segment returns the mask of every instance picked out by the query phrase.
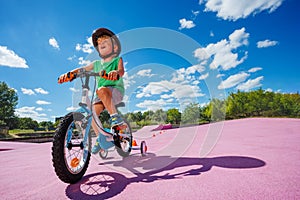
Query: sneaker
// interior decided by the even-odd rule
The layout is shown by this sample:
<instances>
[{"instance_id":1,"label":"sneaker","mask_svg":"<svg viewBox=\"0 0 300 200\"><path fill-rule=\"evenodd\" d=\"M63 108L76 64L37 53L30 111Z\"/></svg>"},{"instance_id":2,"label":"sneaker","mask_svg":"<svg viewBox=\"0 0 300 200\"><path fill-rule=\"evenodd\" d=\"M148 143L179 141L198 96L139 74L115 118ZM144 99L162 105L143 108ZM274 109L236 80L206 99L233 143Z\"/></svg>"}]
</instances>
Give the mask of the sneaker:
<instances>
[{"instance_id":1,"label":"sneaker","mask_svg":"<svg viewBox=\"0 0 300 200\"><path fill-rule=\"evenodd\" d=\"M91 151L93 155L94 154L97 154L101 149L99 141L99 135L96 140L96 142Z\"/></svg>"},{"instance_id":2,"label":"sneaker","mask_svg":"<svg viewBox=\"0 0 300 200\"><path fill-rule=\"evenodd\" d=\"M111 116L110 121L111 127L122 125L124 122L122 118L119 116L121 115L115 114Z\"/></svg>"}]
</instances>

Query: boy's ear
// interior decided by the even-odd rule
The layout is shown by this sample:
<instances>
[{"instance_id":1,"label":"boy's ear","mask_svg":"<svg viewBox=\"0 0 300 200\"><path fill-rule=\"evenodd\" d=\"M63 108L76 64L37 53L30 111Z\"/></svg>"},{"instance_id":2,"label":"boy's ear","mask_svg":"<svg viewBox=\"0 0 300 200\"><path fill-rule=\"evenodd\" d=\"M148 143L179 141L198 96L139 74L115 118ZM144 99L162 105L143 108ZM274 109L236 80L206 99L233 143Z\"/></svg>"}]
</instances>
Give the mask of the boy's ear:
<instances>
[{"instance_id":1,"label":"boy's ear","mask_svg":"<svg viewBox=\"0 0 300 200\"><path fill-rule=\"evenodd\" d=\"M114 52L117 52L119 47L117 46L119 45L114 45Z\"/></svg>"}]
</instances>

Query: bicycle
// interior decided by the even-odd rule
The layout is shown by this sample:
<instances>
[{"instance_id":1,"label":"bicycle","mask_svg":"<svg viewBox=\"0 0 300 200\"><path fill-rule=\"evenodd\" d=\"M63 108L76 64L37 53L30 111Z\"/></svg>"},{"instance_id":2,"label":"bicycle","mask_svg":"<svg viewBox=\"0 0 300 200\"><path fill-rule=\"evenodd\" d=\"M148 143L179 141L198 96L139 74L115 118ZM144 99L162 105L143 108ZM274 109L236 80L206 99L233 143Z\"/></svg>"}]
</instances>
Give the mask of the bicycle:
<instances>
[{"instance_id":1,"label":"bicycle","mask_svg":"<svg viewBox=\"0 0 300 200\"><path fill-rule=\"evenodd\" d=\"M108 75L104 72L98 73L87 71L83 71L73 75L77 78L80 78L82 85L82 96L81 101L79 104L79 109L74 112L71 112L64 116L60 122L54 134L52 150L52 160L55 171L60 180L66 183L76 183L83 177L88 167L91 155L92 138L91 133L91 127L92 119L94 119L97 126L97 130L100 135L100 143L101 149L99 153L100 157L105 158L107 155L108 148L115 147L119 155L123 157L128 157L132 149L132 132L129 124L124 119L124 124L126 128L120 128L120 126L115 126L110 130L104 128L99 118L93 109L93 105L92 104L94 95L90 99L88 94L90 90L89 85L90 77L100 76L104 78ZM95 88L92 94L95 93Z\"/></svg>"}]
</instances>

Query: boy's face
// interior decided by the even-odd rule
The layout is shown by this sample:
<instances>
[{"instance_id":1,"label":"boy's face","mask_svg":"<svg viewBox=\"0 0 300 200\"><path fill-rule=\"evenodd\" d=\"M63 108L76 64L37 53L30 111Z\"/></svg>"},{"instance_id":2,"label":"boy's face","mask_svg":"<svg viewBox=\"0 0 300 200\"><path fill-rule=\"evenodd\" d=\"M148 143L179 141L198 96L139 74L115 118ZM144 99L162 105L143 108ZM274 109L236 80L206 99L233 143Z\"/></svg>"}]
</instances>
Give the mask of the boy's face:
<instances>
[{"instance_id":1,"label":"boy's face","mask_svg":"<svg viewBox=\"0 0 300 200\"><path fill-rule=\"evenodd\" d=\"M98 43L98 49L101 55L105 56L110 54L111 52L112 54L112 42L110 38L111 37L100 37L100 39L99 37L97 41Z\"/></svg>"}]
</instances>

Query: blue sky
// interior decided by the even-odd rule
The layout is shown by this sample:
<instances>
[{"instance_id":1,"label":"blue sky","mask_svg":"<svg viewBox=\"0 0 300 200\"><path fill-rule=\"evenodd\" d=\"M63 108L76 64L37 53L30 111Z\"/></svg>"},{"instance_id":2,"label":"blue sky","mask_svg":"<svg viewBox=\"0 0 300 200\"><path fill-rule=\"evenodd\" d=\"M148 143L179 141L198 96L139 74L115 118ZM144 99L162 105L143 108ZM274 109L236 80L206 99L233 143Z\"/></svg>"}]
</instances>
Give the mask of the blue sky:
<instances>
[{"instance_id":1,"label":"blue sky","mask_svg":"<svg viewBox=\"0 0 300 200\"><path fill-rule=\"evenodd\" d=\"M21 117L31 117L38 121L54 121L55 117L61 116L77 107L79 81L57 85L57 76L99 58L92 47L90 37L93 31L100 27L107 27L116 33L121 41L123 50L121 54L124 60L126 73L124 79L126 86L125 100L127 105L123 112L129 112L175 108L182 110L192 101L204 105L213 97L224 98L231 92L235 92L239 89L243 91L250 91L261 87L266 90L277 92L292 93L298 92L300 87L299 44L300 27L299 0L255 0L251 1L229 0L221 0L139 1L103 1L99 0L79 1L45 1L31 0L25 1L9 0L0 0L0 79L16 90L19 98L16 113Z\"/></svg>"}]
</instances>

